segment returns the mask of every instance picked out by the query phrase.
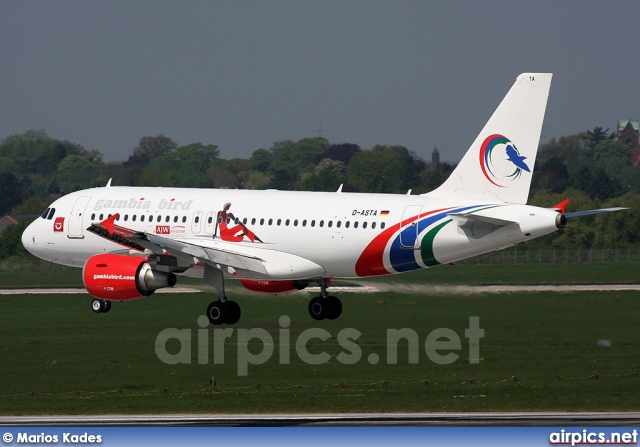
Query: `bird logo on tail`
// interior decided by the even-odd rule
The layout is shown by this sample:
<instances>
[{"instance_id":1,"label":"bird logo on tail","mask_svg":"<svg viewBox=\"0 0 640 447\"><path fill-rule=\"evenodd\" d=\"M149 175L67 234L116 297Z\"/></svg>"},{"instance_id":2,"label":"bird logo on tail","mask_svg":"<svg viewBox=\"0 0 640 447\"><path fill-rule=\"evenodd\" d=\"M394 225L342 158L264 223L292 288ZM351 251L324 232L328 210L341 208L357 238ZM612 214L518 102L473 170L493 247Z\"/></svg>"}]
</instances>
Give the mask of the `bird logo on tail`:
<instances>
[{"instance_id":1,"label":"bird logo on tail","mask_svg":"<svg viewBox=\"0 0 640 447\"><path fill-rule=\"evenodd\" d=\"M495 134L486 138L481 146L479 156L480 165L483 173L489 182L499 187L506 187L502 183L507 179L514 181L521 177L523 171L531 173L531 169L524 161L527 157L521 155L515 145L509 139L502 135ZM516 167L514 171L507 174L501 174L498 170L498 163L505 159L511 163Z\"/></svg>"}]
</instances>

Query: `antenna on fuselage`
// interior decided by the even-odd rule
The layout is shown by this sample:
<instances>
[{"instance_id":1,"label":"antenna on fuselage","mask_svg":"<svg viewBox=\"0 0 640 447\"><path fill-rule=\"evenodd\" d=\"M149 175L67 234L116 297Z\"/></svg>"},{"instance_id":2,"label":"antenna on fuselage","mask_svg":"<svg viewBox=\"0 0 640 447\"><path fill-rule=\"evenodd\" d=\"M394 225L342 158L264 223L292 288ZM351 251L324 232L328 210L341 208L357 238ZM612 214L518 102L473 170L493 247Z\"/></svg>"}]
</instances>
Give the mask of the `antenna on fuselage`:
<instances>
[{"instance_id":1,"label":"antenna on fuselage","mask_svg":"<svg viewBox=\"0 0 640 447\"><path fill-rule=\"evenodd\" d=\"M106 186L107 187L111 187L112 178L110 178L107 183Z\"/></svg>"}]
</instances>

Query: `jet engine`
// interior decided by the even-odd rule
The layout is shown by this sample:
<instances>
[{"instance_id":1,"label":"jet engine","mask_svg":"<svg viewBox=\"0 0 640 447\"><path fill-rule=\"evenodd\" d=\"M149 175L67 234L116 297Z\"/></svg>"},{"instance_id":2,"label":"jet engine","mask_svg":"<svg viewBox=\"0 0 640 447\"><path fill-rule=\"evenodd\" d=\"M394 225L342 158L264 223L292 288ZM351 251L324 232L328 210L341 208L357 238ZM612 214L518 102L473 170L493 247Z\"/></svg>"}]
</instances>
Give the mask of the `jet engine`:
<instances>
[{"instance_id":1,"label":"jet engine","mask_svg":"<svg viewBox=\"0 0 640 447\"><path fill-rule=\"evenodd\" d=\"M303 290L309 285L309 281L295 280L248 280L244 279L239 281L246 289L257 292L274 294L291 292L297 290Z\"/></svg>"},{"instance_id":2,"label":"jet engine","mask_svg":"<svg viewBox=\"0 0 640 447\"><path fill-rule=\"evenodd\" d=\"M83 269L83 279L85 287L90 294L101 299L122 301L135 299L148 296L158 289L168 287L173 287L176 283L176 277L173 273L156 270L151 266L146 258L113 254L98 254L88 259Z\"/></svg>"}]
</instances>

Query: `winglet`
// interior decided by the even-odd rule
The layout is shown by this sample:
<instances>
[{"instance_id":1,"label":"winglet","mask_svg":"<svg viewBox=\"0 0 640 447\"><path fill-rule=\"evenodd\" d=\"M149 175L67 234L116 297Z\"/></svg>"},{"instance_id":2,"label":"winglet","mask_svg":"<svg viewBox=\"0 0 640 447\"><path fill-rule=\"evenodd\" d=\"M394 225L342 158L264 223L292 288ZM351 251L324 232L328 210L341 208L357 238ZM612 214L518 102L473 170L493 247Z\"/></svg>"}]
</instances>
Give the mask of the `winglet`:
<instances>
[{"instance_id":1,"label":"winglet","mask_svg":"<svg viewBox=\"0 0 640 447\"><path fill-rule=\"evenodd\" d=\"M115 220L119 217L119 213L117 213L101 222L100 225L106 229L109 233L110 234L114 234Z\"/></svg>"},{"instance_id":2,"label":"winglet","mask_svg":"<svg viewBox=\"0 0 640 447\"><path fill-rule=\"evenodd\" d=\"M553 207L553 209L557 211L562 214L565 214L565 209L567 205L570 201L570 199L566 199Z\"/></svg>"}]
</instances>

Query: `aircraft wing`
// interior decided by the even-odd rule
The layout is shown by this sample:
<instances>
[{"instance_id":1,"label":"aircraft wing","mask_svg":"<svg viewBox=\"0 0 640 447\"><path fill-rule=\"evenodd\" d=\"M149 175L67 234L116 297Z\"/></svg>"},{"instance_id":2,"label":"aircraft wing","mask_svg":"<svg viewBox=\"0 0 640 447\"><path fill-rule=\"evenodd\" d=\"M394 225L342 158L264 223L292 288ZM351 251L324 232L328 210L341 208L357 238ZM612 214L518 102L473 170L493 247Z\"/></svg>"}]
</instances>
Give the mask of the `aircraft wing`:
<instances>
[{"instance_id":1,"label":"aircraft wing","mask_svg":"<svg viewBox=\"0 0 640 447\"><path fill-rule=\"evenodd\" d=\"M144 232L136 231L114 224L117 214L102 222L92 225L86 230L99 236L135 250L142 251L146 249L157 254L168 254L181 259L192 265L198 265L202 262L211 264L219 268L223 266L260 273L267 274L264 260L251 255L234 251L218 246L206 246L202 240L202 245L169 238Z\"/></svg>"}]
</instances>

